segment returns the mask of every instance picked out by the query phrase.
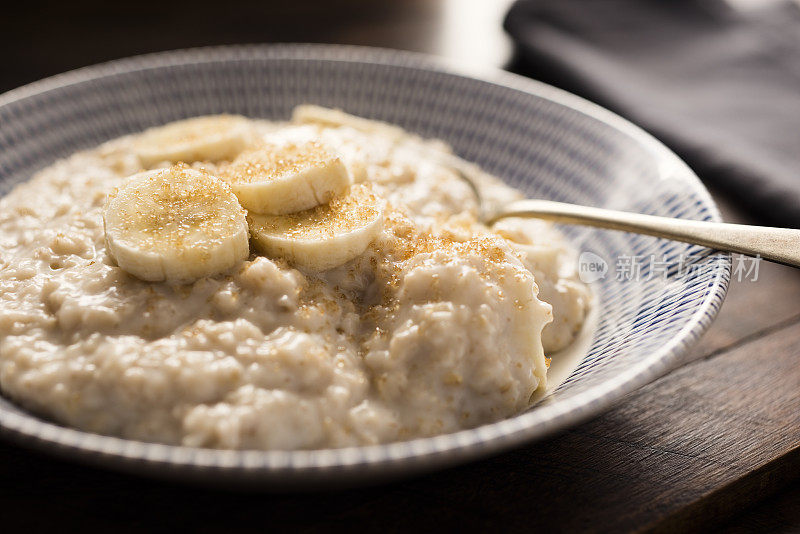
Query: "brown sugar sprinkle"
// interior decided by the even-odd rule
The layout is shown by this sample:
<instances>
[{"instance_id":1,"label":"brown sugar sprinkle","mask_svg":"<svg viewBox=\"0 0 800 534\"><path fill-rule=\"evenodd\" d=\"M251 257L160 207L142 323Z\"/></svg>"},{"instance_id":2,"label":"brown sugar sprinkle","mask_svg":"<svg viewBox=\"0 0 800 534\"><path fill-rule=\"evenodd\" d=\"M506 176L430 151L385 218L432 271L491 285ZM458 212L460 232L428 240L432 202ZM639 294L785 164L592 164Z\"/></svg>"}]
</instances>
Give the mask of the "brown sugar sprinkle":
<instances>
[{"instance_id":1,"label":"brown sugar sprinkle","mask_svg":"<svg viewBox=\"0 0 800 534\"><path fill-rule=\"evenodd\" d=\"M382 314L390 313L396 306L396 298L405 267L403 263L420 254L443 253L448 259L474 255L478 256L485 261L479 275L487 279L499 280L507 275L508 261L513 256L505 240L484 230L477 224L470 229L471 236L466 240L452 236L449 232L435 233L420 230L403 211L390 205L385 216L385 226L393 238L389 253L379 254L376 276L382 289L379 306ZM514 302L518 309L524 309L528 303L522 302ZM521 276L521 269L513 269L515 279L519 270ZM435 290L430 297L436 299ZM502 291L497 296L503 298Z\"/></svg>"},{"instance_id":2,"label":"brown sugar sprinkle","mask_svg":"<svg viewBox=\"0 0 800 534\"><path fill-rule=\"evenodd\" d=\"M403 259L408 259L413 256L420 254L432 253L440 251L453 256L458 256L470 254L478 255L492 263L503 263L507 257L507 251L496 238L488 235L477 235L466 241L457 241L446 235L436 235L424 231L406 242L407 246L403 248Z\"/></svg>"},{"instance_id":3,"label":"brown sugar sprinkle","mask_svg":"<svg viewBox=\"0 0 800 534\"><path fill-rule=\"evenodd\" d=\"M298 239L312 239L344 233L364 226L381 217L383 201L372 192L370 187L361 183L351 188L348 194L335 198L328 203L305 211L279 216L262 216L251 214L248 218L249 223L263 232Z\"/></svg>"},{"instance_id":4,"label":"brown sugar sprinkle","mask_svg":"<svg viewBox=\"0 0 800 534\"><path fill-rule=\"evenodd\" d=\"M337 158L329 149L319 142L314 140L298 144L293 143L282 146L269 143L262 143L243 152L229 165L222 172L222 177L230 182L241 183L250 183L277 180L309 168L325 165Z\"/></svg>"},{"instance_id":5,"label":"brown sugar sprinkle","mask_svg":"<svg viewBox=\"0 0 800 534\"><path fill-rule=\"evenodd\" d=\"M360 317L359 346L368 343L370 339L386 336L385 325L396 315L399 308L398 293L407 266L405 262L420 254L443 253L448 259L476 255L483 259L480 275L498 281L503 276L517 276L518 269L508 262L514 256L504 239L489 232L479 225L470 228L468 239L455 238L448 232L435 233L421 228L400 208L387 203L385 210L383 237L371 245L361 267L351 267L355 272L367 265L381 292L367 301L362 300L363 294L345 294L333 288L339 298L351 302ZM302 301L311 302L320 297L320 291L309 291L303 292ZM514 304L518 309L524 309L529 303L515 299ZM431 300L437 300L434 290L430 295ZM325 282L317 281L312 287ZM318 207L311 211L319 210L317 216L322 210ZM282 219L287 216L280 216L275 219ZM364 192L371 194L368 189Z\"/></svg>"},{"instance_id":6,"label":"brown sugar sprinkle","mask_svg":"<svg viewBox=\"0 0 800 534\"><path fill-rule=\"evenodd\" d=\"M171 243L177 246L198 232L202 235L223 235L228 231L233 231L237 226L236 219L219 216L220 207L228 208L235 200L229 186L205 172L192 170L185 164L181 163L160 171L146 178L144 183L117 191L109 198L110 203L119 201L115 209L124 223L124 230L137 232L144 246L152 246L156 243L163 243L164 237L169 237Z\"/></svg>"}]
</instances>

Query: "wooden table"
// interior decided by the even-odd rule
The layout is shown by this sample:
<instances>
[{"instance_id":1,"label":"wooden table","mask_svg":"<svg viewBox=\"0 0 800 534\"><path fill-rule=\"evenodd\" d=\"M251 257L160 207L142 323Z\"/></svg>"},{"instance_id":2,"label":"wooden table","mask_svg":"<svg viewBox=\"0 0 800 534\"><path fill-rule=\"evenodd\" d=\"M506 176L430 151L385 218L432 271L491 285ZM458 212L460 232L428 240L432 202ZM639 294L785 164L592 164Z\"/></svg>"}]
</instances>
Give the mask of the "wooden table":
<instances>
[{"instance_id":1,"label":"wooden table","mask_svg":"<svg viewBox=\"0 0 800 534\"><path fill-rule=\"evenodd\" d=\"M642 531L702 530L712 525L734 533L768 528L789 531L800 529L800 311L800 271L761 262L758 281L733 282L726 303L707 335L691 350L692 363L627 397L605 415L556 437L487 460L387 486L316 495L239 494L192 488L85 467L0 443L0 513L4 525L20 525L32 531L61 529L74 522L114 532L185 529L192 531L253 531L286 526L300 532L331 528L361 528L397 530L474 527L551 531ZM145 51L215 43L280 40L331 41L408 48L503 65L511 51L497 24L505 6L477 0L463 2L420 0L384 3L382 9L357 0L335 0L316 4L283 5L267 18L260 2L241 2L241 10L227 10L212 21L201 12L186 18L179 3L164 7L157 18L145 9L131 14L116 6L110 18L96 14L94 2L63 5L45 13L24 11L0 38L0 46L17 60L0 75L0 89L8 88L66 68ZM727 220L750 222L731 202L721 202ZM350 23L330 25L335 16Z\"/></svg>"}]
</instances>

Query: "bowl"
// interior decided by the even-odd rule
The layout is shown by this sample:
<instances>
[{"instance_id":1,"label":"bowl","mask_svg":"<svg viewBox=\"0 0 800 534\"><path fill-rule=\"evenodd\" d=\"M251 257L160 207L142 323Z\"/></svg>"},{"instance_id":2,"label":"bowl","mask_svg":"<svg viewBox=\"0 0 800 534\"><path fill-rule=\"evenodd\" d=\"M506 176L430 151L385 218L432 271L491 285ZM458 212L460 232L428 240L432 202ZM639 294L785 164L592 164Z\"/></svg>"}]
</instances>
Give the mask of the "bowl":
<instances>
[{"instance_id":1,"label":"bowl","mask_svg":"<svg viewBox=\"0 0 800 534\"><path fill-rule=\"evenodd\" d=\"M256 45L179 51L136 57L72 71L0 95L0 195L59 158L119 136L189 116L227 112L262 118L287 119L294 104L314 103L397 124L419 135L447 140L461 157L472 160L530 196L666 216L719 221L717 207L692 171L662 144L637 127L594 104L544 84L502 72L476 72L433 58L405 52L345 46L311 45ZM579 269L595 290L596 327L585 336L585 350L576 369L542 401L517 416L469 430L386 445L307 451L226 451L155 444L98 435L60 426L29 413L0 396L0 435L56 454L122 470L201 482L282 490L297 490L369 483L436 469L492 454L552 435L602 412L623 396L680 365L686 349L708 327L724 298L730 273L730 257L698 247L644 236L576 227L562 228L580 252Z\"/></svg>"}]
</instances>

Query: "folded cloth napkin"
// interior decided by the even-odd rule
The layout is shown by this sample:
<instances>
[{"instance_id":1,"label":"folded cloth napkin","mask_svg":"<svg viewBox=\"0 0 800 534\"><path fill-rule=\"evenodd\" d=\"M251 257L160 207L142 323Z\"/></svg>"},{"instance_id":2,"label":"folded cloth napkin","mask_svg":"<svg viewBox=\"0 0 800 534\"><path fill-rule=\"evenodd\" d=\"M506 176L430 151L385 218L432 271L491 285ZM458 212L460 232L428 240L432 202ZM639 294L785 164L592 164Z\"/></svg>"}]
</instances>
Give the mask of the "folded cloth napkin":
<instances>
[{"instance_id":1,"label":"folded cloth napkin","mask_svg":"<svg viewBox=\"0 0 800 534\"><path fill-rule=\"evenodd\" d=\"M800 227L800 8L794 2L764 2L761 9L741 12L718 0L518 0L507 15L504 26L517 44L517 70L571 91L607 106L649 130L681 155L706 182L728 192L763 223Z\"/></svg>"}]
</instances>

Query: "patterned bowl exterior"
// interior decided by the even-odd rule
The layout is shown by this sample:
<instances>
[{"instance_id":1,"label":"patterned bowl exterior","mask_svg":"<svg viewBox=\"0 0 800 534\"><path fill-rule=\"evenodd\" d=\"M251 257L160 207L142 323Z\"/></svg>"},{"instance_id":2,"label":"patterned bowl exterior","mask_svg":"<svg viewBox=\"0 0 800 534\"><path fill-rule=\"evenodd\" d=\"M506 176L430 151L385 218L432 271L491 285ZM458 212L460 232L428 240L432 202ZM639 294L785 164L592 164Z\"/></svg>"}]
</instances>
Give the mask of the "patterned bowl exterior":
<instances>
[{"instance_id":1,"label":"patterned bowl exterior","mask_svg":"<svg viewBox=\"0 0 800 534\"><path fill-rule=\"evenodd\" d=\"M0 195L54 160L118 136L193 115L227 112L276 119L287 118L293 105L306 102L341 108L356 114L396 123L420 135L446 139L462 157L475 161L531 196L699 220L720 220L715 205L692 171L664 146L638 128L602 108L541 83L497 71L476 75L438 59L409 53L357 47L317 45L260 45L179 51L132 58L69 72L0 95ZM77 431L44 421L0 397L0 431L5 436L62 455L125 470L199 481L284 490L349 485L439 468L501 451L549 435L597 414L628 393L681 364L683 352L710 324L724 297L730 273L730 257L687 245L643 236L575 227L563 228L580 250L590 250L610 262L608 277L594 283L600 309L599 325L589 352L567 381L543 402L518 416L467 431L387 445L311 451L223 451L138 442ZM670 264L665 276L649 276L650 265L644 264L638 282L615 276L615 258L652 255ZM679 258L693 256L692 270L680 269Z\"/></svg>"}]
</instances>

